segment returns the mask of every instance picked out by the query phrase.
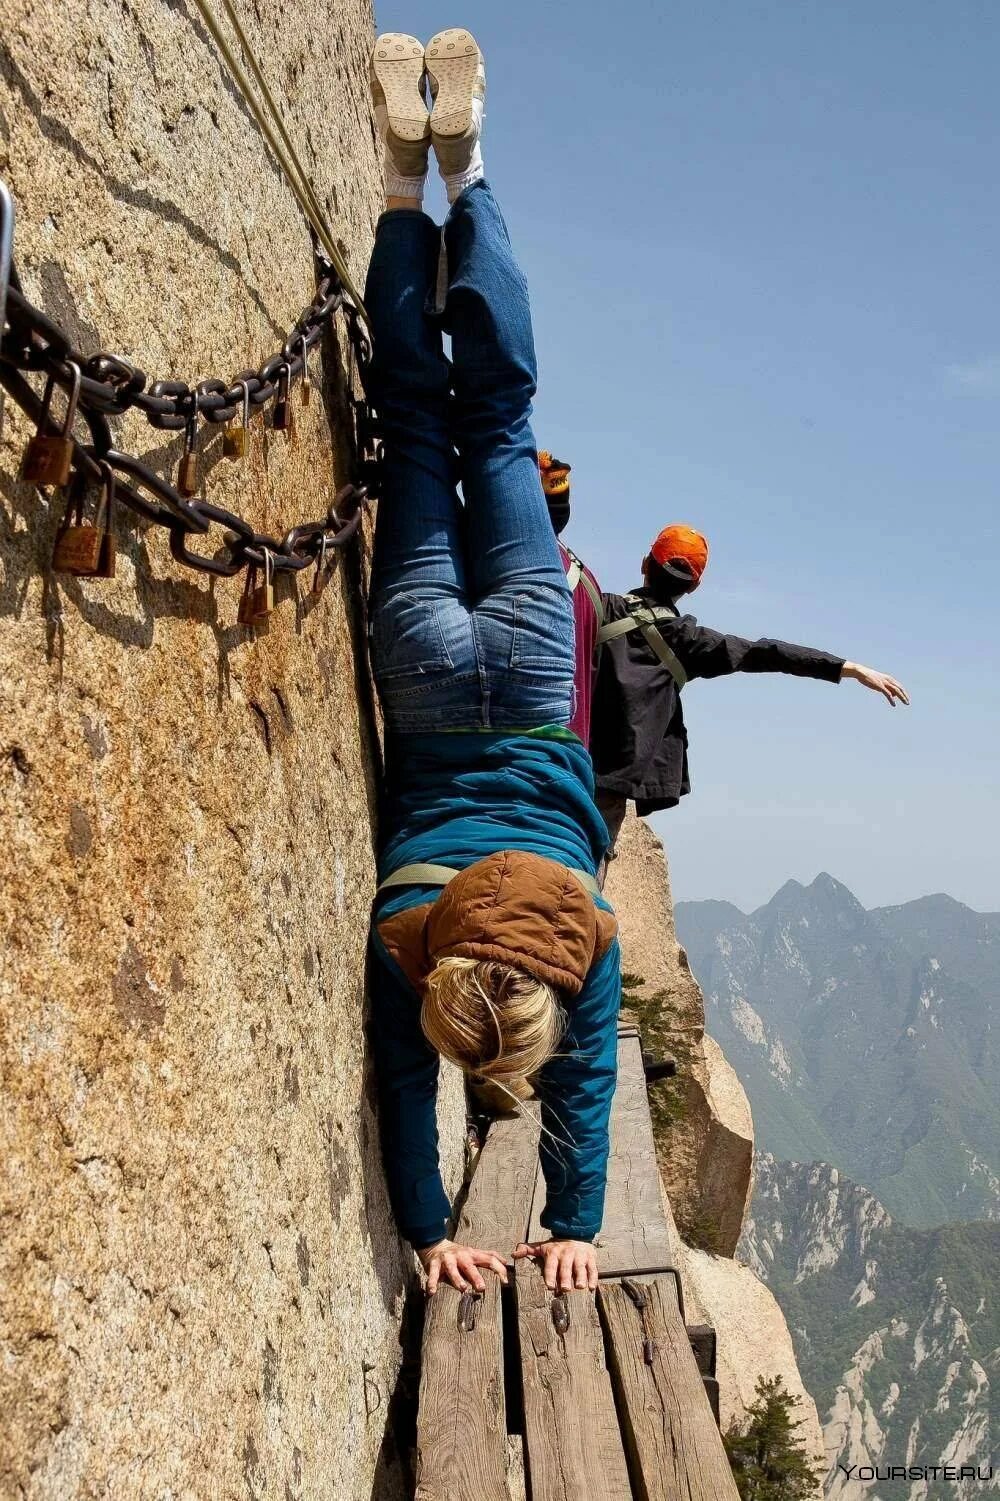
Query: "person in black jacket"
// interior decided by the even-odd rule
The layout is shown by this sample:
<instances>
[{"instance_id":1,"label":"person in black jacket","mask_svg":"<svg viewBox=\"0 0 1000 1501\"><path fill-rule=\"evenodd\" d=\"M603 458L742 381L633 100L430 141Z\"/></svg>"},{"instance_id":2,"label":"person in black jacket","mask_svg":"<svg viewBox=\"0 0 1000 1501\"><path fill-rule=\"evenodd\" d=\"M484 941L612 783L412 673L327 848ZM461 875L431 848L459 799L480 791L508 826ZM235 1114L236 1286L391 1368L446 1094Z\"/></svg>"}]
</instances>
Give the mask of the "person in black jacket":
<instances>
[{"instance_id":1,"label":"person in black jacket","mask_svg":"<svg viewBox=\"0 0 1000 1501\"><path fill-rule=\"evenodd\" d=\"M848 677L883 695L891 705L909 702L905 689L891 676L823 651L770 639L752 641L699 626L693 615L679 613L675 601L698 587L709 557L706 538L688 526L671 525L659 533L642 565L644 585L629 595L603 594L604 616L592 715L591 752L595 768L598 804L609 827L611 859L629 798L635 801L639 816L676 805L690 789L687 738L681 704L681 689L689 679L718 677L736 672L779 672L837 683Z\"/></svg>"}]
</instances>

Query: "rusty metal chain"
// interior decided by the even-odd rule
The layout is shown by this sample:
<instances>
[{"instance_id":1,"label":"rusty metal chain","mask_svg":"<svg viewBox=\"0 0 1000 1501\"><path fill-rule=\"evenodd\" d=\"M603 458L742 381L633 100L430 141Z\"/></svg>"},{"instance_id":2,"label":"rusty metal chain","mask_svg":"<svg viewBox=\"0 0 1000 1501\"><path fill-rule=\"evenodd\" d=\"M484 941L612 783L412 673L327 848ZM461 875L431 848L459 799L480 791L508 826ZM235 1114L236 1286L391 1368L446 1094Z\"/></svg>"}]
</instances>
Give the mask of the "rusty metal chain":
<instances>
[{"instance_id":1,"label":"rusty metal chain","mask_svg":"<svg viewBox=\"0 0 1000 1501\"><path fill-rule=\"evenodd\" d=\"M243 370L231 380L205 379L193 387L182 381L158 380L150 383L144 371L122 356L102 350L88 358L77 351L61 328L25 296L10 253L11 235L3 234L8 254L0 256L0 293L6 292L6 322L0 321L0 385L34 422L44 441L66 439L71 450L68 516L83 487L96 484L105 488L109 518L118 501L147 521L169 530L172 556L187 568L228 578L245 569L297 573L344 548L358 530L364 505L376 486L378 447L374 417L366 403L348 391L358 478L339 490L324 519L295 525L279 538L258 531L231 510L195 498L155 473L147 464L116 449L109 420L134 409L143 413L153 428L185 432L187 453L199 420L218 426L273 402L288 405L292 384L307 377L308 355L339 312L346 320L351 356L351 385L355 365L363 373L372 355L361 312L346 292L333 266L322 260L315 297L294 324L281 349L255 370ZM39 396L26 376L37 371L45 376L48 396L56 385L66 390L71 420L65 433L53 419L46 396ZM221 534L215 553L193 549L190 539L210 536L214 527ZM91 442L79 442L73 431L73 421L86 425ZM13 223L12 210L1 228Z\"/></svg>"}]
</instances>

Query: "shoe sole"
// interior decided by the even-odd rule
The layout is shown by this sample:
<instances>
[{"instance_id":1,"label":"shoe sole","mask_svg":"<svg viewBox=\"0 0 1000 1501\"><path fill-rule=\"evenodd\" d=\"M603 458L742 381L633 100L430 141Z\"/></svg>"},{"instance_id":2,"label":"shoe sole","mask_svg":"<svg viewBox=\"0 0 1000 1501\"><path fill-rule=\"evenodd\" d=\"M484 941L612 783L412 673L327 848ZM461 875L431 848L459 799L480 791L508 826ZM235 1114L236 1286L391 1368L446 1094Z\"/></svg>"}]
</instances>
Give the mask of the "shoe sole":
<instances>
[{"instance_id":1,"label":"shoe sole","mask_svg":"<svg viewBox=\"0 0 1000 1501\"><path fill-rule=\"evenodd\" d=\"M427 70L436 91L430 118L430 127L433 134L443 137L462 136L472 124L473 90L481 60L479 47L470 32L461 28L451 28L436 35L427 46L424 54Z\"/></svg>"},{"instance_id":2,"label":"shoe sole","mask_svg":"<svg viewBox=\"0 0 1000 1501\"><path fill-rule=\"evenodd\" d=\"M372 70L385 97L389 129L398 139L409 142L420 142L429 135L429 115L422 91L425 70L423 48L415 37L400 33L385 33L376 40L372 55Z\"/></svg>"}]
</instances>

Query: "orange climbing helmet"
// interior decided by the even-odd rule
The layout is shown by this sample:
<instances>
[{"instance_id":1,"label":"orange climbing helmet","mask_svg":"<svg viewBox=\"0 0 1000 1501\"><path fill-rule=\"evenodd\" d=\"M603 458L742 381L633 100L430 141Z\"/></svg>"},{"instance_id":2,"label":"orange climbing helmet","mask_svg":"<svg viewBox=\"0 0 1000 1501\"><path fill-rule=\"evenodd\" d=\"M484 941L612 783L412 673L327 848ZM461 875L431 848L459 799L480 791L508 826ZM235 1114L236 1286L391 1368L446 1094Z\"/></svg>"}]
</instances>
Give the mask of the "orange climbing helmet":
<instances>
[{"instance_id":1,"label":"orange climbing helmet","mask_svg":"<svg viewBox=\"0 0 1000 1501\"><path fill-rule=\"evenodd\" d=\"M650 546L650 557L663 568L677 572L693 581L693 587L700 582L708 560L709 550L707 540L700 532L684 524L672 524L662 530Z\"/></svg>"}]
</instances>

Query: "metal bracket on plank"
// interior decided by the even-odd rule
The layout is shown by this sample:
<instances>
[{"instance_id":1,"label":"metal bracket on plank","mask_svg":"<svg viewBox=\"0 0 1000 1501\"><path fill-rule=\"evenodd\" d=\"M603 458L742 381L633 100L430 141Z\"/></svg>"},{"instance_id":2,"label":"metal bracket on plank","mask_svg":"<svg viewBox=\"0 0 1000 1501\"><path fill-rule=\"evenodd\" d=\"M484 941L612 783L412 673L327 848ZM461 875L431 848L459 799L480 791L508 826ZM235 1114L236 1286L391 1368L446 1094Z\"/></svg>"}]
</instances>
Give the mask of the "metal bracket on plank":
<instances>
[{"instance_id":1,"label":"metal bracket on plank","mask_svg":"<svg viewBox=\"0 0 1000 1501\"><path fill-rule=\"evenodd\" d=\"M482 1298L481 1292L467 1291L460 1296L457 1313L457 1327L462 1332L473 1332L476 1326L477 1314L477 1306Z\"/></svg>"},{"instance_id":2,"label":"metal bracket on plank","mask_svg":"<svg viewBox=\"0 0 1000 1501\"><path fill-rule=\"evenodd\" d=\"M633 1301L636 1301L634 1293L628 1286L630 1281L636 1289L639 1285L634 1283L633 1279L646 1276L671 1275L675 1282L678 1306L682 1321L686 1324L683 1288L680 1273L676 1267L662 1265L647 1267L633 1267L599 1273L600 1283L615 1280L621 1280L626 1291ZM637 1307L643 1306L637 1303Z\"/></svg>"}]
</instances>

